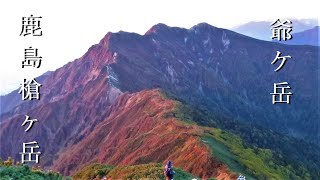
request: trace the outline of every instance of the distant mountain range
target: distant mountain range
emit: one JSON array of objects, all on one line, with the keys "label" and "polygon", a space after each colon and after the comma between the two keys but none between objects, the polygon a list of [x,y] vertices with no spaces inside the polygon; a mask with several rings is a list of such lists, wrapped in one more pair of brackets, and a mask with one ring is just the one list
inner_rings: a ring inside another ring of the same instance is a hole
[{"label": "distant mountain range", "polygon": [[294,45],[308,45],[319,46],[320,44],[319,38],[320,32],[319,26],[315,26],[314,28],[310,29],[297,33],[292,34],[293,38],[291,40],[283,41],[279,41],[280,43]]},{"label": "distant mountain range", "polygon": [[[314,46],[293,46],[259,40],[224,29],[217,28],[205,23],[201,23],[189,29],[167,26],[163,24],[155,25],[143,35],[128,32],[108,33],[98,44],[94,45],[80,58],[58,69],[39,78],[42,82],[41,101],[21,101],[16,91],[0,98],[2,107],[0,123],[0,156],[4,159],[9,156],[19,159],[23,142],[37,141],[42,149],[41,166],[54,169],[66,175],[73,175],[83,168],[95,163],[107,164],[116,166],[155,163],[163,163],[170,159],[176,166],[198,177],[205,178],[232,179],[241,174],[259,179],[305,179],[318,177],[320,163],[319,102],[313,98],[319,97],[319,58],[319,48]],[[293,93],[291,104],[272,104],[271,95],[274,83],[288,82]],[[271,65],[277,51],[290,55],[295,58],[289,60],[280,72],[274,72],[278,65]],[[25,114],[40,121],[26,134],[21,124]]]},{"label": "distant mountain range", "polygon": [[[237,26],[233,28],[231,28],[232,30],[241,34],[249,36],[258,39],[269,41],[271,41],[271,24],[274,22],[268,21],[259,21],[257,22],[249,22],[242,25]],[[317,19],[301,19],[299,20],[295,19],[288,19],[292,21],[292,34],[298,33],[304,31],[309,30],[315,27],[315,26],[319,26],[319,23]],[[298,43],[301,41],[297,41]]]}]

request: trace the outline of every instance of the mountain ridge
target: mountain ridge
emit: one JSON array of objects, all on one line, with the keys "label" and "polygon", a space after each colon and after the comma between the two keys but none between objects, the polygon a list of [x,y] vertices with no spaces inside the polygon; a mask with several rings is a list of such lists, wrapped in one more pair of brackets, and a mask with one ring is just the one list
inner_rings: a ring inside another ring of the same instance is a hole
[{"label": "mountain ridge", "polygon": [[[104,122],[114,111],[114,104],[118,103],[117,99],[123,97],[149,89],[159,88],[174,95],[178,100],[214,114],[219,117],[223,117],[225,121],[215,121],[211,117],[212,122],[208,123],[205,118],[196,123],[203,125],[208,124],[215,127],[226,127],[234,121],[240,123],[249,123],[251,128],[259,125],[287,135],[317,142],[317,122],[313,120],[318,115],[313,101],[306,105],[305,101],[315,96],[314,85],[318,83],[318,79],[306,80],[308,76],[314,75],[317,70],[314,60],[317,55],[317,47],[283,45],[276,43],[257,40],[223,29],[216,28],[207,24],[201,23],[190,29],[174,28],[162,25],[155,26],[152,31],[143,35],[123,32],[115,33],[109,33],[97,44],[90,47],[88,51],[80,58],[60,68],[46,77],[43,83],[43,96],[39,102],[26,102],[16,107],[1,117],[0,137],[1,149],[0,153],[1,157],[10,156],[16,156],[21,148],[14,146],[28,140],[37,140],[45,152],[42,165],[49,167],[53,164],[56,169],[68,173],[79,165],[73,159],[79,157],[81,162],[87,162],[80,156],[68,157],[62,153],[70,147],[79,147],[90,134],[97,133],[97,129],[102,129],[97,125]],[[278,81],[283,80],[277,76],[283,76],[293,84],[302,85],[307,92],[299,94],[299,89],[295,90],[297,98],[301,103],[292,107],[275,107],[266,102],[272,89],[272,81]],[[289,53],[298,59],[304,57],[304,61],[297,61],[297,65],[289,62],[281,73],[275,74],[274,68],[270,63],[276,50]],[[23,128],[18,128],[25,112],[33,118],[41,120],[28,135],[23,134]],[[193,169],[191,164],[182,164],[186,169],[199,175],[209,173],[208,169],[201,170]],[[120,163],[123,155],[119,158],[109,162]],[[58,164],[57,157],[61,162],[67,161],[69,165]],[[303,112],[303,107],[312,107]],[[300,120],[306,114],[308,118]],[[272,145],[263,145],[266,149]],[[227,169],[222,163],[222,170]],[[158,104],[152,108],[162,107]],[[214,177],[217,172],[211,172]],[[101,159],[105,157],[102,152]],[[264,106],[271,109],[263,109]],[[114,116],[122,114],[118,112]]]}]

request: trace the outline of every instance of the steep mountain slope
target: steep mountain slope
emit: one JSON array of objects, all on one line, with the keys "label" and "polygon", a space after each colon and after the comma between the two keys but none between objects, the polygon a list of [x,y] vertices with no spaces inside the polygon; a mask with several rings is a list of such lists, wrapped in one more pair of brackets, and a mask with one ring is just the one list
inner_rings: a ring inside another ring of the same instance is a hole
[{"label": "steep mountain slope", "polygon": [[229,178],[230,173],[225,166],[214,159],[206,146],[201,142],[200,135],[204,132],[195,126],[188,126],[177,121],[169,114],[173,112],[175,106],[174,102],[163,98],[158,91],[144,91],[131,95],[127,94],[120,97],[118,102],[111,108],[111,114],[102,122],[96,126],[97,128],[82,141],[76,145],[70,147],[63,152],[54,164],[53,168],[64,174],[68,174],[72,173],[85,165],[97,162],[109,164],[125,165],[140,164],[144,164],[150,162],[164,162],[170,159],[175,162],[175,166],[179,167],[195,175],[202,177],[216,177],[223,174]]},{"label": "steep mountain slope", "polygon": [[[201,108],[206,109],[225,117],[229,117],[267,127],[286,134],[319,143],[319,124],[317,120],[319,116],[318,102],[312,99],[318,96],[317,88],[319,84],[319,78],[309,78],[318,76],[318,48],[302,46],[288,46],[275,43],[259,41],[225,30],[216,28],[206,24],[200,24],[190,29],[171,28],[162,24],[158,24],[149,30],[145,36],[122,32],[112,35],[108,42],[112,42],[110,48],[117,52],[118,58],[117,63],[111,64],[109,70],[114,74],[116,81],[111,78],[111,82],[124,91],[134,92],[149,88],[159,87],[174,94],[179,98]],[[288,82],[294,94],[290,105],[273,105],[270,94],[273,90],[273,83]],[[278,65],[271,65],[271,61],[275,58],[276,50],[290,55],[295,58],[288,62],[280,72],[273,72]]]},{"label": "steep mountain slope", "polygon": [[[93,58],[104,60],[106,64],[107,60],[95,55],[91,53],[87,53],[84,57],[72,63],[68,64],[54,72],[43,81],[42,96],[40,101],[28,101],[17,106],[11,111],[3,115],[2,123],[0,125],[0,142],[1,147],[0,151],[1,157],[13,156],[16,159],[20,159],[18,152],[20,153],[22,142],[37,141],[44,152],[44,158],[42,158],[42,165],[46,166],[51,165],[57,154],[61,149],[79,141],[95,128],[95,125],[109,114],[108,108],[121,93],[118,89],[111,87],[108,83],[108,76],[103,70],[104,66],[102,62],[94,64]],[[24,114],[39,120],[27,134],[21,124],[25,118]],[[109,59],[112,60],[112,53],[103,52],[105,56],[109,56]]]},{"label": "steep mountain slope", "polygon": [[[174,109],[172,102],[164,99],[154,91],[143,91],[147,89],[160,88],[173,97],[202,111],[209,112],[221,120],[201,115],[191,119],[201,124],[231,130],[246,140],[243,146],[256,146],[273,150],[281,156],[289,156],[306,149],[301,155],[291,157],[294,161],[284,158],[276,162],[277,165],[294,166],[294,170],[287,170],[293,172],[300,168],[299,160],[304,159],[300,172],[312,171],[312,175],[316,178],[319,157],[318,146],[303,141],[319,143],[319,124],[317,120],[319,116],[318,101],[310,101],[318,95],[319,76],[318,57],[319,48],[308,46],[291,46],[257,40],[223,29],[216,28],[204,23],[190,29],[172,28],[162,24],[155,25],[144,35],[123,32],[109,33],[97,44],[91,47],[84,56],[51,73],[43,82],[41,101],[12,102],[12,108],[7,108],[6,113],[2,114],[0,122],[0,157],[12,156],[19,160],[22,143],[35,140],[39,143],[42,153],[41,165],[54,168],[67,174],[95,161],[114,164],[133,164],[165,161],[168,157],[172,158],[177,166],[200,176],[213,176],[232,177],[233,175],[222,160],[217,161],[206,143],[202,143],[201,138],[204,132],[203,128],[181,124],[177,119],[166,113]],[[291,106],[272,105],[270,94],[273,90],[273,82],[289,81],[294,93]],[[276,67],[270,64],[278,50],[295,58],[287,63],[282,71],[274,73]],[[27,134],[21,125],[26,114],[39,120]],[[278,146],[273,146],[272,141],[288,143],[293,136],[303,140],[294,139],[287,147],[291,151],[284,151]],[[300,142],[306,147],[293,146]],[[259,126],[268,130],[258,130]],[[168,137],[169,141],[158,137]],[[279,135],[279,132],[290,136]],[[268,177],[269,172],[264,174]]]},{"label": "steep mountain slope", "polygon": [[[320,144],[319,124],[316,120],[319,116],[318,102],[312,99],[318,96],[319,79],[318,72],[318,56],[319,49],[315,47],[297,46],[288,46],[275,43],[265,42],[246,37],[227,30],[219,29],[203,23],[193,27],[189,30],[178,28],[172,28],[160,23],[152,28],[143,36],[137,34],[122,32],[113,34],[109,33],[103,38],[99,44],[92,46],[86,54],[80,59],[68,64],[50,75],[44,82],[42,100],[38,102],[26,102],[3,115],[5,119],[18,113],[22,113],[37,106],[59,100],[75,93],[84,96],[90,96],[93,87],[93,83],[97,81],[108,81],[109,85],[123,92],[135,92],[150,88],[161,88],[176,95],[185,101],[210,110],[220,115],[265,126],[274,130]],[[273,93],[273,83],[288,82],[294,93],[290,105],[272,105],[270,92]],[[277,51],[290,55],[294,58],[288,62],[280,72],[273,72],[279,64],[273,65],[269,64],[275,57]],[[93,100],[85,97],[86,102]],[[105,96],[108,91],[101,93]],[[96,96],[92,98],[101,98],[101,96]]]},{"label": "steep mountain slope", "polygon": [[[295,179],[310,179],[310,174],[297,172],[297,169],[278,163],[275,155],[271,150],[257,148],[253,149],[244,146],[242,140],[236,136],[217,129],[202,127],[181,121],[176,116],[176,109],[179,103],[166,98],[159,90],[149,90],[131,94],[127,94],[121,95],[116,103],[111,106],[112,112],[107,118],[97,125],[97,129],[75,145],[70,146],[61,153],[58,159],[54,162],[53,169],[66,174],[73,174],[85,166],[97,163],[111,164],[116,165],[132,165],[143,164],[153,162],[165,162],[170,159],[174,162],[175,166],[202,178],[233,179],[240,173],[245,174],[247,178],[252,178],[256,177],[261,178],[286,179],[292,177]],[[144,171],[149,171],[153,168],[148,169],[144,169]],[[270,162],[277,162],[271,166]],[[125,175],[126,171],[123,173],[115,173]],[[299,166],[306,171],[303,166]],[[223,151],[218,149],[223,148]]]}]

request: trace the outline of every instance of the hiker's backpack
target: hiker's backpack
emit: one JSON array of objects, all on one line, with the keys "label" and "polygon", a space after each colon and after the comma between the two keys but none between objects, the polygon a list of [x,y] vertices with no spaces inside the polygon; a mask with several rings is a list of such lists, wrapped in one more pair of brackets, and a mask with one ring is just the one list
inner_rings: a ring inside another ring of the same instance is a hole
[{"label": "hiker's backpack", "polygon": [[174,172],[172,168],[167,168],[166,172],[166,176],[170,178],[171,179],[172,179],[175,173]]}]

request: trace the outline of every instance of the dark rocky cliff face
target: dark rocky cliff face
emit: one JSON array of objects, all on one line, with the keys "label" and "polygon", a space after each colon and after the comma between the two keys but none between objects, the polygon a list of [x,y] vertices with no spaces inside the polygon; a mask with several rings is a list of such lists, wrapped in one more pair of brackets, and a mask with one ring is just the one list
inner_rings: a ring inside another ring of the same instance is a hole
[{"label": "dark rocky cliff face", "polygon": [[[110,49],[117,52],[118,58],[117,62],[109,66],[113,73],[117,78],[117,86],[123,91],[135,92],[147,88],[159,87],[172,93],[179,98],[224,116],[264,126],[289,135],[318,143],[319,137],[319,101],[313,98],[318,96],[319,83],[318,66],[319,61],[318,48],[307,46],[290,46],[257,40],[226,30],[213,27],[203,23],[188,29],[172,28],[162,24],[155,25],[143,36],[122,32],[112,35],[110,39]],[[273,105],[270,93],[273,93],[273,83],[288,82],[293,94],[290,105],[284,104]],[[280,62],[275,65],[270,64],[276,56],[276,51],[280,51],[285,55],[293,56],[280,71],[274,72]]]}]

